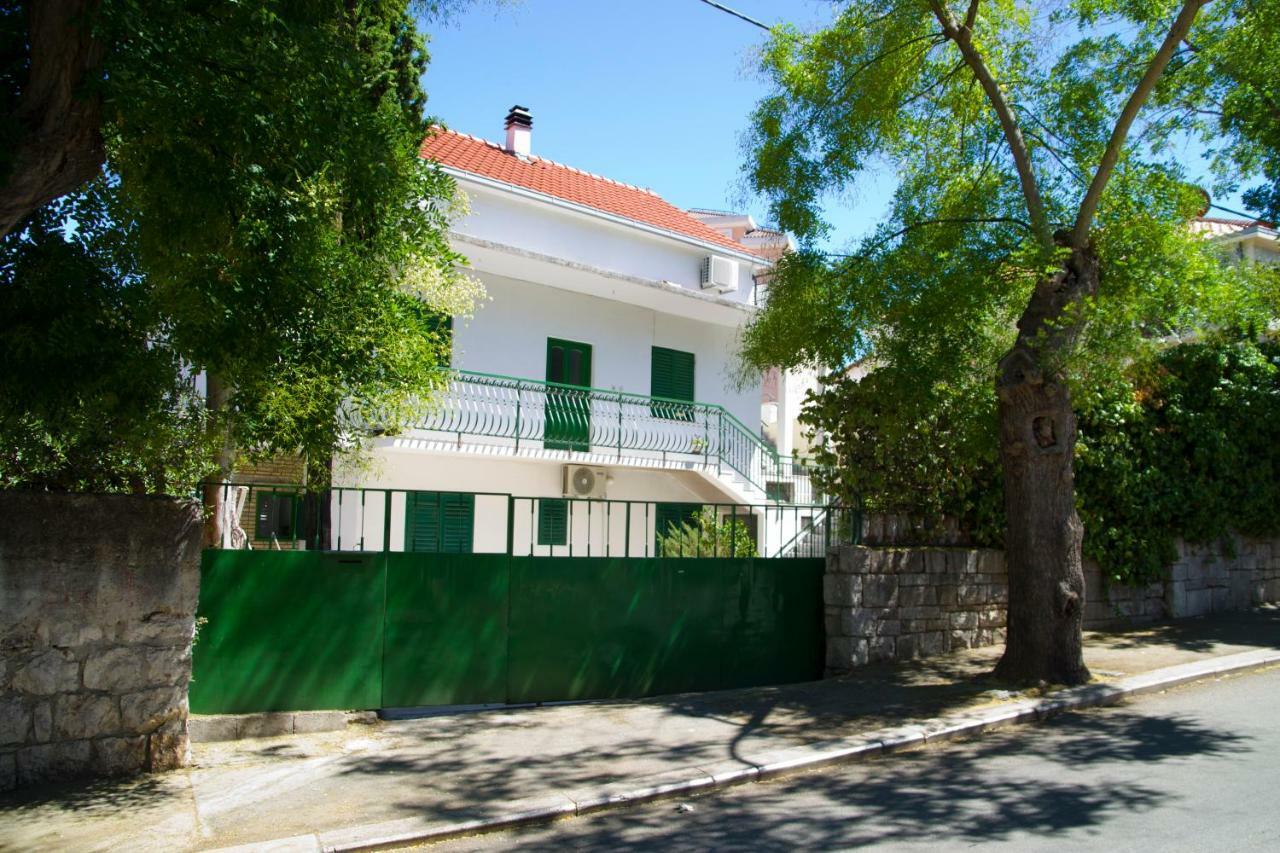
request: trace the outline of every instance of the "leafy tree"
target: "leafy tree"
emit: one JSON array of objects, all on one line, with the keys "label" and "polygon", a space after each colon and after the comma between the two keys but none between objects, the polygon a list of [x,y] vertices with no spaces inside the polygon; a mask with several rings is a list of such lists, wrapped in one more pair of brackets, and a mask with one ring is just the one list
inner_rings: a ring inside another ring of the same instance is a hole
[{"label": "leafy tree", "polygon": [[1272,221],[1280,220],[1280,83],[1275,72],[1280,65],[1280,10],[1273,1],[1253,0],[1232,8],[1212,9],[1193,36],[1185,39],[1182,46],[1197,59],[1188,65],[1180,83],[1161,95],[1163,104],[1175,108],[1187,105],[1201,134],[1219,141],[1213,157],[1219,179],[1219,190],[1230,191],[1239,188],[1241,175],[1263,177],[1263,182],[1249,187],[1243,196],[1244,203]]},{"label": "leafy tree", "polygon": [[[1077,430],[1072,388],[1119,380],[1123,359],[1143,339],[1213,321],[1213,292],[1230,296],[1222,310],[1249,302],[1184,231],[1203,199],[1185,181],[1174,144],[1203,94],[1178,82],[1199,60],[1190,47],[1205,27],[1227,27],[1253,7],[1247,0],[1219,0],[1200,23],[1203,1],[1143,3],[1079,0],[1049,10],[996,0],[971,0],[959,12],[940,0],[891,4],[843,3],[832,25],[812,34],[777,27],[762,57],[775,92],[757,106],[748,143],[750,183],[767,197],[780,224],[801,239],[801,251],[781,265],[771,288],[770,305],[748,334],[743,356],[753,364],[847,364],[851,359],[870,358],[919,424],[942,403],[929,439],[988,449],[1001,465],[1010,585],[1008,637],[997,674],[1015,681],[1084,682],[1089,676],[1082,657],[1082,527],[1075,508],[1073,461]],[[814,247],[828,231],[819,210],[831,193],[849,190],[860,174],[894,168],[899,180],[889,220],[850,257],[829,259]],[[988,430],[954,433],[945,416],[948,403],[982,394],[990,401]]]},{"label": "leafy tree", "polygon": [[1085,553],[1097,559],[1109,581],[1132,584],[1153,582],[1176,557],[1175,540],[1207,542],[1237,534],[1268,537],[1280,530],[1280,345],[1251,337],[1241,340],[1211,340],[1173,346],[1159,353],[1151,362],[1134,364],[1134,386],[1106,389],[1082,416],[1077,475],[1086,530]]},{"label": "leafy tree", "polygon": [[[29,255],[49,251],[60,228],[95,268],[95,287],[62,281],[67,296],[89,290],[121,299],[134,362],[181,364],[186,375],[207,375],[209,413],[198,421],[216,428],[223,474],[237,453],[303,452],[313,479],[324,480],[333,453],[359,447],[371,422],[393,429],[442,381],[441,352],[449,345],[438,316],[466,312],[476,292],[446,241],[447,222],[457,211],[452,180],[417,156],[429,126],[420,79],[428,59],[406,0],[351,4],[337,2],[191,3],[184,0],[107,0],[100,4],[29,4],[5,12],[3,34],[17,50],[4,68],[9,110],[0,132],[13,142],[0,195],[0,227],[7,230],[1,291],[32,293]],[[37,101],[48,86],[78,79],[70,104]],[[74,482],[78,475],[47,477],[28,467],[12,476],[43,486]],[[135,415],[151,412],[175,389],[151,385]],[[84,131],[51,142],[40,129],[80,122]],[[48,164],[93,161],[92,167],[53,176]],[[75,422],[88,422],[98,401],[86,398]],[[94,227],[76,230],[81,215],[92,215]],[[62,370],[52,374],[54,389],[69,378]],[[128,370],[109,377],[127,383]],[[59,275],[78,275],[65,263]],[[428,3],[427,12],[452,4]],[[44,208],[58,194],[65,202]],[[106,388],[106,373],[92,380]],[[74,52],[86,38],[93,47]],[[145,431],[120,423],[123,432]]]}]

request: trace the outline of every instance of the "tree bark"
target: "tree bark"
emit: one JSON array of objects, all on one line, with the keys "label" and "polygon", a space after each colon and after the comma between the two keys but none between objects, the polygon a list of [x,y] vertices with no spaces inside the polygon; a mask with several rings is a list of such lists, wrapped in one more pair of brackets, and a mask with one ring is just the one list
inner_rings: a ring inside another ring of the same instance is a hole
[{"label": "tree bark", "polygon": [[994,672],[999,678],[1020,683],[1080,684],[1091,678],[1083,659],[1082,631],[1085,591],[1081,549],[1083,529],[1075,509],[1073,464],[1077,427],[1062,367],[1081,328],[1071,311],[1099,288],[1099,267],[1091,249],[1075,250],[1059,273],[1038,283],[1018,326],[1016,345],[1001,360],[997,382],[1000,440],[1007,517],[1006,556],[1009,580],[1008,622],[1005,651]]},{"label": "tree bark", "polygon": [[[228,497],[229,484],[234,465],[234,448],[228,437],[220,450],[217,459],[217,482],[206,482],[203,487],[203,502],[205,514],[204,537],[203,546],[207,548],[222,548],[224,503]],[[206,373],[206,405],[210,412],[217,413],[225,409],[231,395],[231,389],[217,377]]]},{"label": "tree bark", "polygon": [[91,19],[98,7],[98,0],[34,0],[27,7],[29,67],[14,117],[21,130],[14,146],[11,173],[0,177],[0,236],[4,236],[48,202],[83,185],[97,175],[106,158],[101,131],[101,95],[87,90],[85,84],[95,75],[105,52],[103,43],[92,35]]}]

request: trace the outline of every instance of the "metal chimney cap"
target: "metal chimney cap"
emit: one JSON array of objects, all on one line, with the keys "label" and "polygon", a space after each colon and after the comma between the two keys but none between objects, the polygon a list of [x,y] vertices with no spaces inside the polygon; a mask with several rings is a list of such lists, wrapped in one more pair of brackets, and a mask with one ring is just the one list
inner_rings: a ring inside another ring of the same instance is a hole
[{"label": "metal chimney cap", "polygon": [[513,105],[510,109],[506,117],[506,125],[510,126],[514,124],[528,128],[532,128],[532,118],[528,108],[520,105]]}]

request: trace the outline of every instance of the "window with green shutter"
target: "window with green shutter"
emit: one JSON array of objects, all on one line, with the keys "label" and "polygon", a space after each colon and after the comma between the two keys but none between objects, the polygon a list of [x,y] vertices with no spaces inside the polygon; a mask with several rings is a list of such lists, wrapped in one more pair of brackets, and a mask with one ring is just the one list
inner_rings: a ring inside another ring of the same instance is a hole
[{"label": "window with green shutter", "polygon": [[557,546],[566,545],[568,540],[568,524],[569,502],[564,499],[549,499],[543,498],[538,501],[538,520],[537,541],[538,545]]},{"label": "window with green shutter", "polygon": [[[694,354],[656,346],[651,349],[651,396],[669,400],[694,401]],[[693,407],[670,402],[654,401],[651,405],[651,413],[656,417],[665,419],[690,421],[694,419]]]},{"label": "window with green shutter", "polygon": [[472,553],[474,534],[474,495],[437,492],[409,492],[406,497],[405,550],[413,552],[463,554]]}]

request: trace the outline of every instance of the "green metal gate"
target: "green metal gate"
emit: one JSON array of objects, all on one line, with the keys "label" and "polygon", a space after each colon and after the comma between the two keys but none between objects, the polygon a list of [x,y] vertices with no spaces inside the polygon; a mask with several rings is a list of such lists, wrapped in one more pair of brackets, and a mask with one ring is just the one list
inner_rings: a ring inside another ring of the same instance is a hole
[{"label": "green metal gate", "polygon": [[207,551],[199,610],[205,622],[194,652],[191,709],[197,713],[376,708],[622,698],[811,680],[821,677],[823,658],[822,580],[824,559],[638,558],[512,557],[502,554],[354,553]]}]

